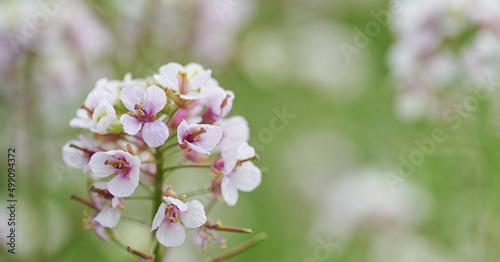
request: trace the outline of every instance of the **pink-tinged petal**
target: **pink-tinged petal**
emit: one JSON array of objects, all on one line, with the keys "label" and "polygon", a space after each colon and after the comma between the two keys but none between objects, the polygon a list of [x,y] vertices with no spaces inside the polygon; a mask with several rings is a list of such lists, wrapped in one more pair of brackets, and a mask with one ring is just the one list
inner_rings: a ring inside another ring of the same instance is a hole
[{"label": "pink-tinged petal", "polygon": [[181,245],[185,240],[185,232],[183,227],[180,222],[172,223],[168,221],[164,221],[159,227],[156,233],[156,236],[159,242],[163,245],[167,247],[172,247]]},{"label": "pink-tinged petal", "polygon": [[202,127],[206,130],[206,133],[205,133],[201,135],[201,139],[193,143],[198,146],[203,148],[208,151],[212,150],[219,142],[221,140],[222,134],[222,130],[220,127],[212,125],[198,125]]},{"label": "pink-tinged petal", "polygon": [[165,208],[168,206],[164,203],[161,203],[161,204],[158,209],[157,213],[156,213],[151,225],[151,232],[153,231],[160,226],[161,222],[164,220],[165,216]]},{"label": "pink-tinged petal", "polygon": [[129,155],[133,157],[127,157],[127,161],[128,161],[131,167],[131,170],[135,170],[139,171],[141,165],[141,161],[140,157],[136,155],[135,156]]},{"label": "pink-tinged petal", "polygon": [[135,106],[136,104],[140,104],[142,102],[143,96],[146,91],[146,89],[142,84],[134,83],[132,84],[127,85],[121,90],[120,94],[120,98],[123,102],[126,108],[131,111],[135,113],[136,113]]},{"label": "pink-tinged petal", "polygon": [[188,210],[188,208],[185,203],[184,204],[181,200],[171,197],[164,197],[164,199],[167,203],[168,204],[172,204],[176,206],[179,210],[179,211],[183,212]]},{"label": "pink-tinged petal", "polygon": [[224,176],[221,183],[221,192],[224,199],[229,206],[234,206],[236,203],[238,199],[238,191],[236,187],[232,182],[230,176]]},{"label": "pink-tinged petal", "polygon": [[206,83],[210,79],[211,75],[211,70],[207,70],[202,72],[201,72],[192,78],[191,78],[189,82],[191,90],[192,89],[196,89],[200,87]]},{"label": "pink-tinged petal", "polygon": [[206,96],[206,94],[205,93],[201,93],[190,91],[186,94],[182,94],[181,93],[180,98],[187,100],[194,100],[202,98]]},{"label": "pink-tinged petal", "polygon": [[149,147],[157,147],[163,145],[168,138],[169,134],[169,132],[168,128],[165,123],[164,123],[160,120],[158,119],[153,122],[145,122],[144,125],[142,132],[142,135],[145,142]]},{"label": "pink-tinged petal", "polygon": [[94,154],[93,154],[89,162],[89,164],[90,168],[97,178],[98,177],[105,177],[109,176],[115,172],[115,168],[110,165],[106,165],[105,162],[106,160],[110,159],[110,155],[106,152],[98,152]]},{"label": "pink-tinged petal", "polygon": [[183,144],[183,140],[186,135],[187,135],[188,129],[188,122],[187,124],[186,120],[182,120],[182,121],[179,125],[177,129],[178,142],[179,144]]},{"label": "pink-tinged petal", "polygon": [[143,123],[138,120],[134,117],[131,116],[127,114],[123,114],[120,118],[120,122],[121,122],[123,126],[124,132],[128,134],[133,135],[137,134],[141,128]]},{"label": "pink-tinged petal", "polygon": [[154,85],[147,88],[146,91],[143,96],[144,106],[145,110],[149,113],[151,114],[155,114],[159,112],[165,107],[166,101],[166,94],[164,90],[159,87],[155,85]]},{"label": "pink-tinged petal", "polygon": [[257,167],[251,162],[244,162],[236,169],[232,175],[232,181],[235,186],[241,191],[248,192],[252,191],[260,185],[262,179],[262,175],[261,170]]},{"label": "pink-tinged petal", "polygon": [[105,234],[104,231],[104,227],[98,222],[94,220],[93,219],[93,223],[95,226],[95,232],[98,237],[102,240],[106,242],[108,241],[108,239]]},{"label": "pink-tinged petal", "polygon": [[104,227],[112,228],[115,227],[118,223],[121,217],[121,213],[119,208],[112,208],[111,205],[108,205],[104,207],[94,219],[98,222]]},{"label": "pink-tinged petal", "polygon": [[117,176],[110,180],[108,184],[108,191],[115,196],[120,197],[126,197],[131,195],[135,190],[138,184],[138,179],[135,179],[131,176],[127,178],[122,175],[117,175]]},{"label": "pink-tinged petal", "polygon": [[199,201],[195,200],[192,201],[187,203],[186,202],[187,209],[188,210],[184,212],[180,212],[180,218],[184,226],[191,228],[197,228],[204,224],[205,224],[206,220],[207,220],[205,211],[203,206]]},{"label": "pink-tinged petal", "polygon": [[178,79],[178,74],[180,71],[184,71],[184,67],[182,65],[175,63],[169,63],[169,64],[161,66],[159,70],[160,74],[158,75],[154,75],[154,79],[160,83],[163,86],[176,92],[179,92]]},{"label": "pink-tinged petal", "polygon": [[191,143],[186,141],[186,144],[193,150],[201,154],[206,154],[211,155],[209,154],[211,153],[203,148]]}]

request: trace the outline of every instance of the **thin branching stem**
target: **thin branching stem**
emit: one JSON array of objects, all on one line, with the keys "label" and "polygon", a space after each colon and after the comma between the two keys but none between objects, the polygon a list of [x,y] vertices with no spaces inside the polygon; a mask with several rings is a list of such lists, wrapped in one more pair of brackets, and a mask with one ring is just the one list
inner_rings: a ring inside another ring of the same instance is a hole
[{"label": "thin branching stem", "polygon": [[214,258],[208,260],[208,261],[213,262],[223,261],[240,253],[249,249],[267,238],[267,234],[263,233],[260,233],[260,234],[238,246],[235,247],[229,250]]}]

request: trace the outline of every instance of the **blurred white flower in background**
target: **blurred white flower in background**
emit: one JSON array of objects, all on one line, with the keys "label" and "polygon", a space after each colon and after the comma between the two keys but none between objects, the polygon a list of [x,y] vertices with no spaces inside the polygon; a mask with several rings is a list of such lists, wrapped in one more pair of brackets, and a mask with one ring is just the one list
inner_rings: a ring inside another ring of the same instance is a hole
[{"label": "blurred white flower in background", "polygon": [[453,257],[449,254],[442,251],[441,248],[430,240],[411,232],[394,232],[396,233],[382,235],[371,242],[370,250],[369,254],[371,262],[423,262],[421,261],[430,262],[444,262],[459,261],[457,257]]},{"label": "blurred white flower in background", "polygon": [[[391,24],[395,37],[395,41],[388,55],[388,64],[400,97],[396,99],[396,112],[402,119],[411,121],[424,117],[434,118],[442,111],[449,97],[441,97],[441,93],[460,92],[467,91],[456,87],[461,84],[477,83],[479,79],[500,70],[500,19],[497,14],[500,9],[500,2],[487,0],[439,0],[396,0],[392,2],[398,5],[398,10],[393,17]],[[410,101],[410,96],[417,101]]]},{"label": "blurred white flower in background", "polygon": [[376,170],[366,169],[348,172],[335,178],[327,184],[326,191],[322,194],[319,213],[317,217],[312,230],[315,234],[328,232],[339,239],[348,239],[359,230],[368,228],[375,229],[377,233],[382,233],[410,229],[418,225],[426,216],[429,210],[430,199],[426,192],[418,187],[407,182],[392,192],[383,174]]}]

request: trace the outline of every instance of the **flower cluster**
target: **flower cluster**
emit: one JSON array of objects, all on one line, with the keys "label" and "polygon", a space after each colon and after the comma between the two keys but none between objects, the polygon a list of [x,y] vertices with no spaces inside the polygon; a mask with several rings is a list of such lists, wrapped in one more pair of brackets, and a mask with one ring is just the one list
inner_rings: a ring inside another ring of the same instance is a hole
[{"label": "flower cluster", "polygon": [[[101,238],[106,239],[103,228],[113,228],[119,223],[122,211],[126,206],[128,198],[141,198],[152,201],[157,209],[153,219],[144,214],[137,220],[151,221],[150,228],[155,234],[158,242],[167,247],[178,246],[186,240],[184,227],[197,229],[194,236],[198,238],[201,232],[209,232],[206,236],[217,236],[218,243],[226,243],[213,231],[227,228],[219,224],[215,227],[207,221],[207,206],[213,204],[215,200],[223,200],[231,207],[237,203],[239,191],[248,192],[254,190],[261,182],[262,172],[251,161],[259,159],[253,147],[248,144],[249,130],[246,120],[240,116],[226,117],[231,110],[235,96],[233,92],[223,89],[216,80],[211,77],[211,70],[204,69],[201,65],[192,63],[185,66],[175,63],[170,63],[160,67],[158,74],[144,79],[134,79],[128,74],[121,80],[99,79],[70,123],[71,127],[84,129],[89,136],[81,134],[78,139],[70,141],[63,146],[63,158],[68,166],[90,172],[89,200],[77,196],[73,197],[95,210],[95,215],[88,221],[87,228],[95,228]],[[207,188],[178,198],[171,185],[166,187],[164,173],[178,169],[195,167],[204,168],[213,174],[212,184]],[[211,193],[210,200],[206,207],[198,200],[184,200],[200,193]],[[181,151],[182,161],[191,164],[168,166],[167,159]],[[132,196],[140,184],[144,186],[152,196]],[[150,258],[148,254],[133,251],[144,258]],[[175,153],[171,148],[178,148]]]},{"label": "flower cluster", "polygon": [[396,104],[397,111],[403,119],[411,120],[427,116],[433,116],[441,111],[447,101],[442,99],[444,93],[447,98],[452,97],[454,92],[464,92],[457,87],[479,82],[481,78],[487,77],[500,70],[500,19],[497,14],[500,10],[500,2],[488,0],[463,0],[459,1],[451,0],[410,0],[408,1],[394,1],[397,9],[391,23],[396,40],[389,53],[388,60],[392,75],[400,88]]}]

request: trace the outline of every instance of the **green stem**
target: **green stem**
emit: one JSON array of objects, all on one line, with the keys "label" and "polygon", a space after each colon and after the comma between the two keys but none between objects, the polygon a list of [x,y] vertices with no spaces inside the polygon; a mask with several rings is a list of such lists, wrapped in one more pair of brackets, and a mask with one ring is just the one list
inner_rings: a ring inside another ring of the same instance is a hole
[{"label": "green stem", "polygon": [[165,152],[169,149],[171,148],[180,145],[178,143],[174,143],[174,144],[169,145],[165,147],[163,152]]},{"label": "green stem", "polygon": [[[155,159],[157,160],[156,167],[156,171],[157,173],[155,177],[154,193],[153,197],[152,220],[156,213],[159,206],[161,205],[163,193],[162,187],[163,183],[163,177],[164,171],[163,166],[162,145],[156,149],[155,154]],[[157,261],[162,261],[160,245],[158,243],[154,251],[155,259]],[[154,241],[156,241],[155,237],[155,233],[153,233],[153,237]]]},{"label": "green stem", "polygon": [[238,246],[233,248],[222,254],[214,258],[213,258],[206,261],[214,262],[223,261],[240,253],[254,246],[267,238],[267,234],[263,233],[260,233],[260,234],[246,242]]}]

